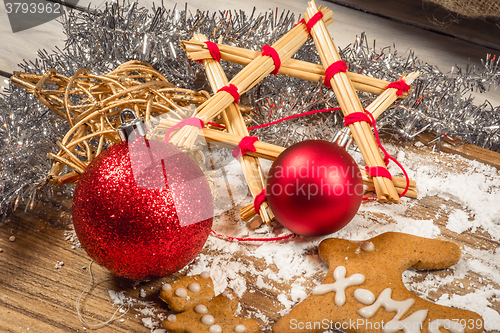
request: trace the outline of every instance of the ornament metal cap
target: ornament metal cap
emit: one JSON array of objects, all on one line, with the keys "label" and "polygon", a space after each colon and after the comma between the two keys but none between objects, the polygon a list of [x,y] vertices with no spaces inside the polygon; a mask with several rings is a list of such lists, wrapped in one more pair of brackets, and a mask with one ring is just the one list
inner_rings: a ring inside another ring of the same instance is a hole
[{"label": "ornament metal cap", "polygon": [[[140,136],[144,137],[146,134],[146,127],[143,118],[138,118],[133,110],[129,108],[124,108],[121,112],[119,117],[122,124],[117,128],[120,137],[122,141],[128,141],[131,136],[135,137]],[[126,121],[126,115],[129,114],[133,119]]]}]

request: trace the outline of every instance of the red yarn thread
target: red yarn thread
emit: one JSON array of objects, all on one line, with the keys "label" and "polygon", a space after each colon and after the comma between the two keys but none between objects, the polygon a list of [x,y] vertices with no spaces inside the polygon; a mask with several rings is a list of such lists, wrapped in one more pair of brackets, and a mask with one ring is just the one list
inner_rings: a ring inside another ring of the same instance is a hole
[{"label": "red yarn thread", "polygon": [[[356,122],[360,121],[364,121],[371,125],[375,124],[373,123],[374,119],[372,121],[367,114],[371,114],[369,111],[365,110],[366,113],[362,112],[355,112],[348,115],[344,117],[344,126],[348,126]],[[388,156],[389,156],[385,150],[384,151],[384,161],[385,165],[388,165],[390,160]],[[380,148],[382,143],[378,143]]]},{"label": "red yarn thread", "polygon": [[219,48],[217,44],[213,42],[209,41],[205,41],[207,42],[203,42],[206,44],[209,51],[213,59],[217,61],[218,62],[220,62],[221,58],[221,56]]},{"label": "red yarn thread", "polygon": [[322,109],[318,110],[314,110],[306,112],[299,114],[293,115],[283,118],[277,120],[272,122],[255,126],[251,127],[248,128],[249,131],[265,127],[272,125],[291,119],[305,116],[317,113],[328,112],[340,110],[342,109],[338,107],[336,108]]},{"label": "red yarn thread", "polygon": [[240,96],[238,92],[238,88],[233,84],[229,84],[228,86],[225,86],[219,89],[217,92],[224,91],[230,94],[233,98],[235,103],[238,104]]},{"label": "red yarn thread", "polygon": [[367,122],[368,124],[372,125],[371,119],[363,112],[356,112],[349,114],[344,117],[344,126],[346,127],[356,122],[363,121]]},{"label": "red yarn thread", "polygon": [[325,71],[324,85],[331,88],[331,84],[330,81],[333,77],[335,75],[339,73],[340,72],[346,72],[347,70],[347,66],[345,62],[341,60],[340,60],[333,63],[329,66],[327,68]]},{"label": "red yarn thread", "polygon": [[296,237],[298,235],[294,234],[290,234],[278,237],[268,238],[241,238],[224,235],[217,233],[213,230],[211,230],[211,233],[220,238],[223,239],[231,241],[246,242],[274,242]]},{"label": "red yarn thread", "polygon": [[392,88],[397,89],[396,95],[400,96],[404,94],[402,93],[408,92],[411,88],[404,80],[400,79],[400,80],[392,82],[385,88],[387,89]]},{"label": "red yarn thread", "polygon": [[260,208],[263,203],[263,202],[267,200],[266,194],[266,190],[264,188],[260,193],[255,196],[254,201],[254,209],[256,213],[256,214],[260,215]]},{"label": "red yarn thread", "polygon": [[312,28],[317,22],[323,18],[323,13],[321,12],[317,12],[316,14],[312,16],[310,20],[307,23],[304,18],[298,21],[295,25],[296,26],[302,23],[306,25],[306,28],[309,34],[310,34]]},{"label": "red yarn thread", "polygon": [[323,18],[323,14],[322,12],[318,12],[312,16],[308,22],[307,21],[306,27],[309,33],[311,33],[310,32],[312,28],[317,22]]},{"label": "red yarn thread", "polygon": [[258,142],[258,138],[253,136],[246,136],[241,139],[241,140],[238,145],[232,152],[233,157],[238,158],[243,155],[247,154],[249,152],[255,152],[256,150],[254,144],[257,140]]},{"label": "red yarn thread", "polygon": [[208,126],[209,125],[223,129],[227,128],[224,125],[212,122],[207,122]]},{"label": "red yarn thread", "polygon": [[399,196],[399,197],[403,197],[407,192],[409,188],[409,178],[403,166],[384,149],[386,148],[383,147],[379,138],[379,134],[377,129],[375,120],[373,116],[370,112],[366,111],[367,115],[369,116],[372,121],[374,132],[377,142],[378,145],[388,159],[392,160],[402,171],[405,177],[406,181],[406,185],[404,190]]},{"label": "red yarn thread", "polygon": [[371,177],[383,177],[388,178],[392,180],[392,176],[388,170],[386,168],[379,166],[370,167],[366,166],[365,168],[368,173]]},{"label": "red yarn thread", "polygon": [[[409,178],[403,166],[385,150],[380,140],[378,131],[376,126],[376,122],[373,116],[369,111],[365,110],[365,113],[362,113],[366,116],[369,117],[369,121],[362,119],[366,117],[358,115],[361,112],[351,113],[355,115],[351,117],[346,116],[349,121],[353,120],[353,122],[358,121],[366,121],[373,126],[375,136],[377,144],[384,154],[384,161],[388,164],[389,160],[392,160],[402,171],[405,177],[406,181],[406,185],[404,191],[398,197],[403,197],[407,192],[409,188]],[[371,173],[375,174],[378,176],[384,177],[392,179],[392,177],[386,168],[380,167],[375,167],[367,168],[367,172],[371,175]],[[382,171],[383,168],[386,171]]]},{"label": "red yarn thread", "polygon": [[281,61],[279,55],[275,49],[270,46],[266,44],[262,48],[262,55],[265,56],[269,56],[273,59],[275,67],[275,69],[270,73],[276,75],[277,75],[281,66]]},{"label": "red yarn thread", "polygon": [[298,21],[295,25],[296,26],[300,24],[302,24],[306,25],[306,29],[307,28],[307,24],[304,18],[302,18],[302,19]]},{"label": "red yarn thread", "polygon": [[170,128],[167,132],[165,136],[165,142],[167,142],[168,143],[170,135],[176,128],[179,128],[188,125],[194,126],[200,129],[204,127],[204,121],[199,118],[193,117],[182,120],[178,123]]}]

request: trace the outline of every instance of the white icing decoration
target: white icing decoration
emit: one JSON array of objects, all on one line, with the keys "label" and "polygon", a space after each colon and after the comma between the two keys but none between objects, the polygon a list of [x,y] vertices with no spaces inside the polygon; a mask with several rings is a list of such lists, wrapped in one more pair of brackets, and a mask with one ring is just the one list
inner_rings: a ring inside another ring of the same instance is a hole
[{"label": "white icing decoration", "polygon": [[354,295],[356,299],[357,300],[363,304],[368,305],[372,304],[375,300],[375,298],[374,294],[370,291],[366,289],[361,289],[361,288],[355,290]]},{"label": "white icing decoration", "polygon": [[201,322],[206,325],[213,325],[215,321],[214,317],[210,315],[207,314],[205,315],[201,318]]},{"label": "white icing decoration", "polygon": [[173,322],[177,320],[177,318],[175,314],[170,314],[167,318],[168,321]]},{"label": "white icing decoration", "polygon": [[237,325],[234,330],[237,333],[243,333],[247,331],[246,327],[243,325]]},{"label": "white icing decoration", "polygon": [[411,298],[403,301],[396,301],[391,298],[392,290],[391,288],[385,288],[378,297],[374,304],[360,309],[359,308],[358,312],[362,317],[367,318],[371,318],[381,306],[388,312],[397,311],[394,320],[399,320],[411,307],[414,304],[415,300]]},{"label": "white icing decoration", "polygon": [[182,298],[187,297],[187,293],[186,289],[182,288],[177,288],[175,291],[175,295]]},{"label": "white icing decoration", "polygon": [[211,325],[209,328],[209,332],[212,333],[221,333],[222,331],[222,330],[221,326],[214,324],[216,325]]},{"label": "white icing decoration", "polygon": [[200,286],[198,283],[191,283],[188,287],[188,288],[190,291],[195,293],[200,291],[201,287]]},{"label": "white icing decoration", "polygon": [[171,285],[167,283],[168,284],[164,284],[162,287],[162,290],[166,291],[170,291],[172,288],[172,286]]},{"label": "white icing decoration", "polygon": [[420,333],[422,328],[422,324],[426,317],[429,310],[425,309],[421,310],[415,312],[403,320],[397,320],[393,318],[392,320],[386,323],[383,327],[382,331],[385,333],[394,333],[398,331],[402,330],[406,333]]},{"label": "white icing decoration", "polygon": [[368,241],[364,242],[361,246],[361,249],[366,252],[370,252],[374,250],[375,248],[374,244],[372,242]]},{"label": "white icing decoration", "polygon": [[358,273],[354,274],[347,278],[345,278],[346,272],[346,268],[343,266],[339,266],[335,269],[333,274],[336,282],[331,284],[324,284],[316,286],[312,291],[312,295],[321,295],[333,291],[335,292],[335,301],[337,306],[341,306],[345,304],[346,298],[345,293],[345,289],[350,286],[358,285],[364,282],[365,279],[363,275]]},{"label": "white icing decoration", "polygon": [[447,330],[452,333],[463,333],[464,331],[464,327],[457,321],[450,320],[448,319],[437,319],[429,323],[428,328],[429,333],[440,333],[442,332],[438,329],[441,327],[445,328]]},{"label": "white icing decoration", "polygon": [[194,311],[199,314],[206,314],[208,311],[207,307],[205,305],[199,304],[195,306]]},{"label": "white icing decoration", "polygon": [[210,277],[210,273],[207,271],[205,271],[201,273],[200,276],[205,279],[209,278]]}]

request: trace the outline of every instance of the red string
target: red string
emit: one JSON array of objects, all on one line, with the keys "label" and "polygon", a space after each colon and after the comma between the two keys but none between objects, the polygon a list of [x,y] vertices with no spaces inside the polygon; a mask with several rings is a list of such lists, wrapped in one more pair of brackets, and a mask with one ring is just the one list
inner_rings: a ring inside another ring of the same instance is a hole
[{"label": "red string", "polygon": [[231,241],[248,242],[274,242],[296,237],[298,235],[294,234],[290,234],[282,236],[270,238],[241,238],[224,235],[217,233],[216,233],[212,228],[211,233],[220,238]]},{"label": "red string", "polygon": [[178,123],[170,128],[167,132],[165,136],[165,142],[167,142],[168,143],[170,135],[176,128],[179,128],[188,125],[194,126],[200,129],[204,127],[204,121],[199,118],[193,117],[182,120]]},{"label": "red string", "polygon": [[407,192],[409,188],[409,178],[403,166],[394,158],[389,154],[388,153],[382,145],[380,140],[378,131],[376,125],[375,119],[371,113],[365,110],[367,115],[369,116],[372,121],[375,136],[377,143],[379,147],[383,152],[387,158],[388,159],[392,160],[402,171],[405,177],[406,183],[405,189],[404,190],[399,196],[399,197],[403,197]]},{"label": "red string", "polygon": [[[364,121],[371,125],[373,125],[374,124],[367,114],[371,114],[369,111],[365,110],[365,112],[355,112],[345,116],[344,119],[344,126],[348,126],[356,122],[360,121]],[[385,165],[388,165],[390,160],[388,156],[390,156],[384,151],[384,161]],[[378,145],[381,146],[381,144]]]},{"label": "red string", "polygon": [[[248,128],[249,131],[269,126],[288,120],[313,114],[318,113],[328,112],[341,110],[340,106],[335,108],[324,109],[314,110],[310,111],[299,114],[293,115],[283,118],[277,120],[269,123],[258,125],[251,127]],[[224,129],[227,127],[221,124],[212,123],[208,123],[211,125]]]},{"label": "red string", "polygon": [[223,129],[227,128],[224,125],[212,122],[207,122],[208,126],[209,125]]},{"label": "red string", "polygon": [[386,87],[386,89],[393,88],[397,89],[396,95],[400,96],[404,94],[402,93],[408,92],[411,88],[404,80],[400,79],[400,80],[392,82]]},{"label": "red string", "polygon": [[219,89],[217,92],[224,91],[230,94],[233,98],[235,103],[238,104],[240,96],[238,92],[238,88],[233,84],[229,84],[228,86],[225,86]]},{"label": "red string", "polygon": [[217,44],[213,42],[209,41],[206,41],[205,43],[213,59],[217,61],[218,62],[220,62],[221,58],[221,56],[219,48]]},{"label": "red string", "polygon": [[336,108],[322,109],[318,110],[314,110],[306,112],[299,114],[293,115],[283,118],[277,120],[272,122],[255,126],[251,127],[248,128],[249,131],[273,125],[290,119],[301,117],[317,113],[328,112],[340,110],[342,109],[338,107]]},{"label": "red string", "polygon": [[233,157],[238,158],[243,155],[247,154],[249,152],[255,152],[256,150],[254,144],[257,140],[258,142],[258,138],[253,136],[246,136],[241,139],[241,140],[238,145],[232,152]]},{"label": "red string", "polygon": [[260,193],[255,196],[254,201],[254,209],[256,213],[256,214],[260,215],[260,208],[263,203],[267,200],[266,194],[266,190],[264,188]]},{"label": "red string", "polygon": [[340,60],[333,63],[329,66],[327,68],[325,71],[324,85],[331,88],[331,84],[330,81],[333,77],[335,75],[341,72],[346,72],[347,70],[347,66],[345,62],[341,60]]},{"label": "red string", "polygon": [[[361,112],[356,112],[349,115],[344,118],[346,126],[354,122],[359,121],[365,121],[372,125],[374,129],[374,132],[377,144],[384,154],[384,161],[387,165],[390,159],[395,162],[402,171],[405,177],[406,181],[406,185],[404,191],[398,196],[402,197],[406,194],[409,188],[409,178],[406,171],[400,163],[388,153],[382,145],[376,125],[376,122],[373,116],[369,111],[365,110],[364,116],[361,116]],[[392,177],[386,168],[377,166],[375,167],[371,167],[366,169],[369,174],[372,175],[384,177],[392,179]]]},{"label": "red string", "polygon": [[388,178],[392,180],[392,176],[388,170],[384,167],[378,166],[370,167],[366,166],[365,168],[368,173],[371,177],[383,177]]},{"label": "red string", "polygon": [[268,45],[264,45],[262,48],[262,55],[265,56],[269,56],[273,59],[275,67],[275,69],[270,73],[272,74],[277,75],[281,66],[281,61],[279,55],[275,49]]}]

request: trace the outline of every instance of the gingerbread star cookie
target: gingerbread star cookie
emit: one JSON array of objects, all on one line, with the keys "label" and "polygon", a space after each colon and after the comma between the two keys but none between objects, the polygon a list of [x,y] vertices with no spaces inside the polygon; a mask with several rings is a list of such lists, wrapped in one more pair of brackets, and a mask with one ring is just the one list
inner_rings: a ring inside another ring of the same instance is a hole
[{"label": "gingerbread star cookie", "polygon": [[341,239],[326,239],[319,244],[319,256],[328,264],[329,270],[323,283],[313,288],[311,295],[292,309],[290,313],[279,320],[273,327],[273,333],[300,332],[322,332],[326,330],[336,330],[359,333],[363,332],[394,333],[400,331],[407,333],[437,333],[441,332],[462,333],[479,333],[483,331],[483,318],[474,312],[439,305],[421,298],[409,291],[402,282],[402,274],[406,269],[429,270],[443,269],[454,265],[460,258],[460,248],[453,243],[434,239],[428,239],[411,235],[391,232],[380,235],[365,242],[353,242]]},{"label": "gingerbread star cookie", "polygon": [[167,303],[172,310],[179,313],[170,315],[163,323],[164,327],[168,332],[181,333],[200,333],[204,332],[211,333],[231,332],[242,333],[257,333],[261,331],[256,321],[235,316],[238,305],[238,299],[230,299],[223,295],[215,296],[213,288],[213,282],[206,271],[196,276],[182,277],[171,284],[163,286],[160,294],[160,298]]}]

